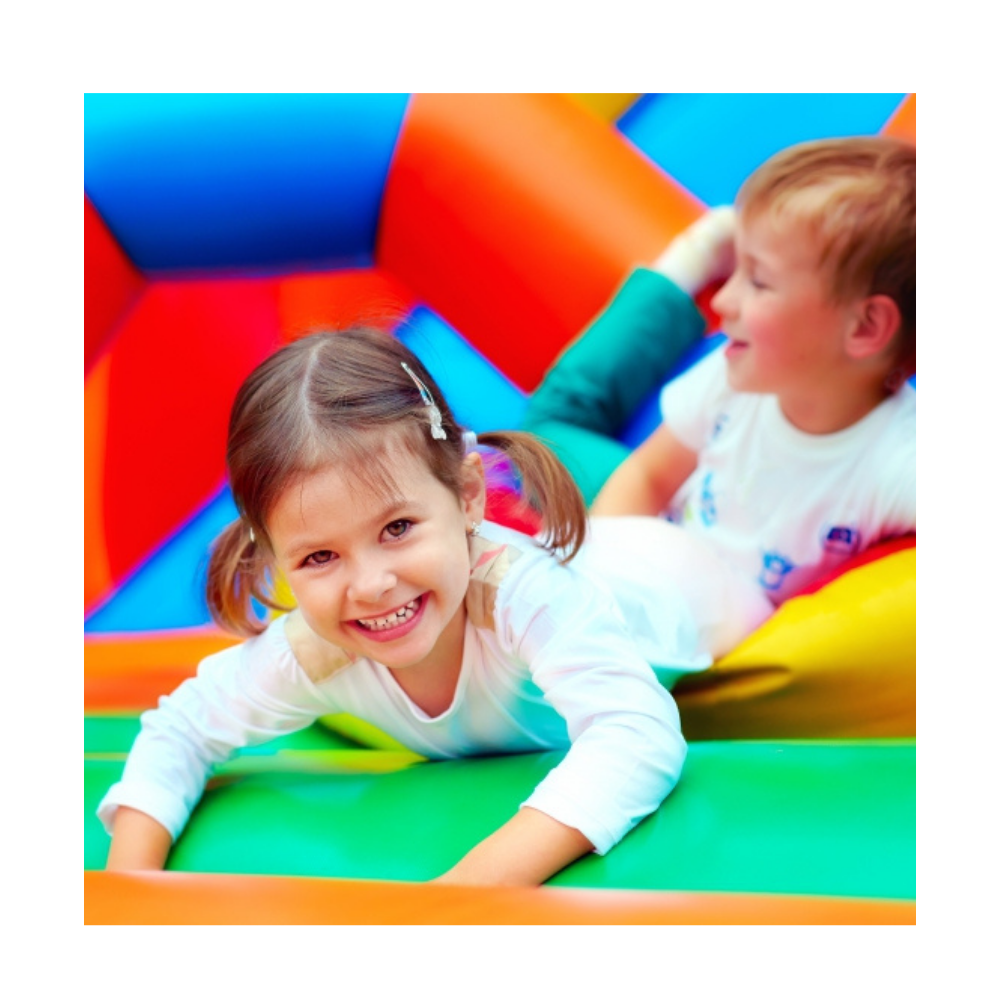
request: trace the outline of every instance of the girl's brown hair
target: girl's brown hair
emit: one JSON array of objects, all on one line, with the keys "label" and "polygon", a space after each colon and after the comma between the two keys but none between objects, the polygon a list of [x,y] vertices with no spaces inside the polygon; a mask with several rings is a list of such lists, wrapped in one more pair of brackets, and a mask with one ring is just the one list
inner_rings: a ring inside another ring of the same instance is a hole
[{"label": "girl's brown hair", "polygon": [[[249,375],[238,392],[231,411],[226,458],[229,483],[241,517],[226,528],[216,540],[209,560],[206,594],[212,617],[220,626],[243,637],[261,633],[267,625],[254,613],[252,599],[275,610],[289,610],[276,601],[268,574],[274,569],[266,519],[280,496],[291,483],[334,462],[343,463],[361,487],[383,495],[396,493],[388,457],[391,445],[399,444],[423,459],[436,478],[460,498],[464,481],[465,448],[461,429],[432,377],[413,353],[393,336],[370,327],[304,336],[272,354]],[[546,446],[528,433],[494,430],[478,435],[479,444],[502,452],[519,474],[523,501],[542,516],[542,544],[566,563],[579,551],[586,532],[586,509],[581,493],[565,467]],[[439,411],[444,439],[431,437],[430,410],[404,363],[426,388]]]}]

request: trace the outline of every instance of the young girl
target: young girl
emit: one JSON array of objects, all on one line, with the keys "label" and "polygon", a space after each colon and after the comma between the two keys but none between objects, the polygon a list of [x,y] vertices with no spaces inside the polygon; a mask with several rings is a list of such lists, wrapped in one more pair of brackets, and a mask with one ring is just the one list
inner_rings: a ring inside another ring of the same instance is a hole
[{"label": "young girl", "polygon": [[[480,443],[503,452],[520,473],[524,494],[544,516],[538,540],[483,520],[486,494],[484,463],[419,360],[393,337],[379,332],[353,330],[305,337],[274,353],[249,376],[237,396],[230,419],[227,460],[230,484],[241,517],[223,532],[212,551],[207,596],[216,622],[248,640],[202,661],[197,674],[145,715],[120,781],[109,790],[97,812],[112,836],[109,869],[160,869],[199,798],[213,766],[241,748],[306,727],[323,714],[346,712],[368,721],[428,758],[568,748],[568,752],[509,821],[457,862],[438,882],[536,885],[588,851],[603,854],[664,799],[678,780],[686,750],[674,701],[656,677],[625,624],[624,612],[601,583],[570,565],[585,539],[583,499],[564,468],[545,447],[526,434],[491,432]],[[687,670],[709,662],[685,628],[686,611],[660,608],[655,635],[672,662]],[[266,585],[277,571],[285,576],[298,607],[266,624],[256,617],[251,598],[280,611]]]}]

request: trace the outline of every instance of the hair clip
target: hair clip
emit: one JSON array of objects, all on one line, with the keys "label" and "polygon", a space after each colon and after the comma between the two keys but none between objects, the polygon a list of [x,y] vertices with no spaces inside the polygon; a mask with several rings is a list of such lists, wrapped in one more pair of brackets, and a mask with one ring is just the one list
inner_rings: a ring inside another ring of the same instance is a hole
[{"label": "hair clip", "polygon": [[251,525],[249,528],[249,539],[252,544],[256,544],[256,537],[254,529]]},{"label": "hair clip", "polygon": [[432,439],[445,440],[447,435],[442,425],[442,416],[428,389],[409,367],[405,362],[401,362],[401,366],[417,386],[422,400],[429,409],[429,417]]},{"label": "hair clip", "polygon": [[475,450],[478,444],[477,436],[475,432],[471,430],[464,430],[462,433],[462,438],[464,450],[466,454],[470,453]]}]

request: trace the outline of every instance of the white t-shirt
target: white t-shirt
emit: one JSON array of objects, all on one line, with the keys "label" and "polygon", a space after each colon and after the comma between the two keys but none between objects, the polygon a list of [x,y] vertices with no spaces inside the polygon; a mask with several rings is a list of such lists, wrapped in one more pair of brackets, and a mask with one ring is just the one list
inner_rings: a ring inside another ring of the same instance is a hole
[{"label": "white t-shirt", "polygon": [[706,540],[728,563],[757,582],[774,604],[779,604],[860,551],[881,540],[916,530],[916,391],[908,384],[851,427],[825,436],[803,433],[786,420],[774,395],[733,392],[727,384],[723,351],[716,349],[694,367],[667,385],[661,393],[662,418],[682,444],[698,453],[698,466],[674,497],[665,515],[687,531]]},{"label": "white t-shirt", "polygon": [[328,676],[311,678],[293,654],[285,633],[285,618],[276,619],[262,635],[204,659],[196,674],[142,717],[142,725],[121,777],[102,800],[97,812],[109,833],[116,808],[124,804],[149,814],[177,837],[202,793],[213,764],[226,760],[237,748],[258,744],[305,727],[321,715],[347,712],[371,723],[415,751],[433,759],[506,752],[570,749],[524,803],[581,831],[603,854],[660,803],[677,782],[686,752],[675,703],[642,656],[607,591],[571,566],[563,566],[525,535],[487,522],[472,542],[463,663],[452,705],[442,714],[431,718],[409,699],[383,664],[345,655]]}]

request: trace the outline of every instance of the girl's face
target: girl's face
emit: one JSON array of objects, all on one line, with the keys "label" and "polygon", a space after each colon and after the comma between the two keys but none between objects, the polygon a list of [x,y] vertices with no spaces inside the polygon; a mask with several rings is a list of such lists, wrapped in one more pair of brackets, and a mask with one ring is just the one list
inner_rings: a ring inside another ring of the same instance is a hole
[{"label": "girl's face", "polygon": [[460,499],[433,475],[423,460],[401,447],[394,447],[387,456],[400,495],[389,500],[366,490],[334,463],[289,486],[280,496],[267,522],[278,568],[284,573],[304,620],[316,635],[349,653],[373,659],[394,670],[425,668],[431,671],[457,669],[461,659],[465,619],[464,601],[470,574],[467,531],[482,518],[486,497],[481,457],[472,454],[465,459],[467,485]]}]

